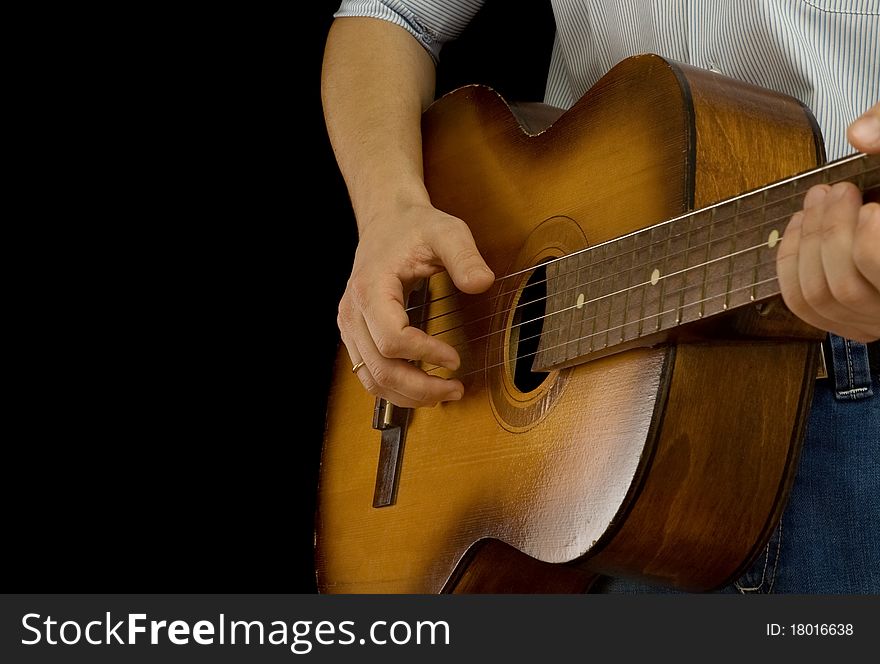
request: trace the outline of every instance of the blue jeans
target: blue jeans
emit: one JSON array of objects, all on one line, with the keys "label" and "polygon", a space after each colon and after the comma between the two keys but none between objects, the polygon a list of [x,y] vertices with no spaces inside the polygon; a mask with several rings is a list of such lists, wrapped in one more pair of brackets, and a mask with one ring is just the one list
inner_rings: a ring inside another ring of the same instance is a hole
[{"label": "blue jeans", "polygon": [[[786,510],[768,545],[747,573],[718,593],[880,594],[880,367],[869,366],[865,345],[847,341],[832,335],[829,340],[833,368],[829,366],[829,378],[817,381],[800,463]],[[592,592],[670,592],[665,589],[626,579],[602,579]]]}]

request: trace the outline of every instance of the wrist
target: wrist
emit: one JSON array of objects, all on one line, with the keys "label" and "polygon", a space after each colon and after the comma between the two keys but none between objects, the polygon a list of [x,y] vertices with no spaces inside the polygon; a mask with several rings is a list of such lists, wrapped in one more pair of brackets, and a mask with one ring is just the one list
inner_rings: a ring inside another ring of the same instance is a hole
[{"label": "wrist", "polygon": [[417,186],[407,187],[397,187],[392,191],[380,191],[374,190],[371,196],[353,204],[359,233],[363,233],[365,229],[377,223],[397,223],[409,216],[409,212],[416,208],[432,208],[430,198],[423,184],[419,182]]}]

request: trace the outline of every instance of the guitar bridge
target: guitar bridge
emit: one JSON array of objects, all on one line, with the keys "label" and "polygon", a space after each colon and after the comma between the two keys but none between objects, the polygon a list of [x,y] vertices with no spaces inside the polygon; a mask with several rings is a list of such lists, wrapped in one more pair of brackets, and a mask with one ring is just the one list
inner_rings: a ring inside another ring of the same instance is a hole
[{"label": "guitar bridge", "polygon": [[[372,507],[377,508],[395,505],[403,456],[406,429],[408,424],[411,409],[397,407],[383,398],[376,398],[372,425],[374,429],[381,431],[380,451]],[[424,280],[410,295],[407,302],[408,310],[416,312],[416,316],[411,316],[411,324],[423,328],[427,318],[428,280]]]},{"label": "guitar bridge", "polygon": [[376,508],[391,506],[396,502],[397,491],[402,463],[406,427],[409,418],[410,408],[396,408],[392,403],[377,397],[373,415],[373,428],[381,431],[381,439],[376,481],[372,506]]}]

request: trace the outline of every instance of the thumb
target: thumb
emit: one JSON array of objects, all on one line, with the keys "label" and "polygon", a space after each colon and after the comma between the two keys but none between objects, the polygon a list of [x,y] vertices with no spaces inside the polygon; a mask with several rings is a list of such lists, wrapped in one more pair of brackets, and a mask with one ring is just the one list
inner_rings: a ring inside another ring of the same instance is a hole
[{"label": "thumb", "polygon": [[871,108],[854,122],[850,126],[848,132],[848,137],[851,144],[857,149],[863,152],[870,153],[875,153],[880,152],[880,102]]},{"label": "thumb", "polygon": [[453,224],[438,225],[432,244],[435,254],[446,269],[457,288],[466,293],[475,294],[487,290],[494,281],[494,275],[479,253],[470,230],[464,222],[456,219]]}]

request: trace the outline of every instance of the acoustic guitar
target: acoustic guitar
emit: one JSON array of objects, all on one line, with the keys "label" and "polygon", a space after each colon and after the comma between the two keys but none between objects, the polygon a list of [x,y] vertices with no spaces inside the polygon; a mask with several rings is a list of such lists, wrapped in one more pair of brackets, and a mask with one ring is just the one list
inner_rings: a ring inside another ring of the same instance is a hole
[{"label": "acoustic guitar", "polygon": [[[462,401],[412,411],[374,400],[351,372],[348,354],[340,349],[331,390],[320,474],[316,535],[316,567],[319,591],[349,593],[527,592],[584,592],[599,574],[633,577],[688,590],[709,590],[734,581],[761,551],[780,517],[794,475],[818,364],[820,332],[799,322],[782,306],[773,261],[786,225],[810,185],[847,179],[875,196],[880,184],[879,158],[856,155],[824,167],[824,146],[811,112],[794,99],[712,73],[647,55],[622,61],[568,111],[509,106],[489,88],[468,86],[437,100],[423,115],[424,177],[434,205],[465,220],[497,279],[490,291],[474,297],[458,293],[445,273],[433,276],[409,304],[410,321],[455,346],[463,360],[456,374],[467,390]],[[450,376],[447,370],[425,365],[429,373]]]}]

